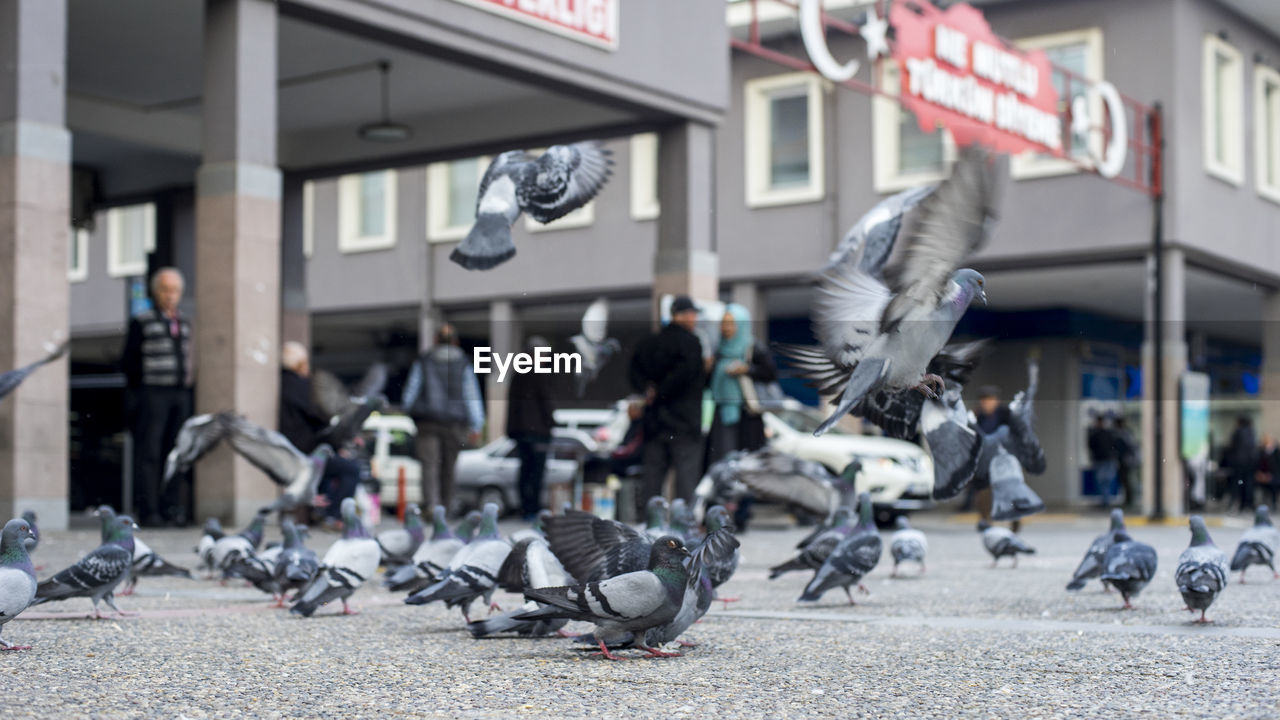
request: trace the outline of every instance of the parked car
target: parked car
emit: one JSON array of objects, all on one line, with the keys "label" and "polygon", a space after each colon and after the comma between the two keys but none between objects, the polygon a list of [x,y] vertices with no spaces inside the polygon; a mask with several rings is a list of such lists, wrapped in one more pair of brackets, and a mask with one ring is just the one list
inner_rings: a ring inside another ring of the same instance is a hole
[{"label": "parked car", "polygon": [[783,407],[764,413],[763,418],[770,445],[777,450],[821,464],[836,476],[855,458],[862,462],[862,470],[856,477],[856,491],[871,493],[877,522],[888,525],[898,515],[926,508],[932,504],[933,470],[931,459],[919,446],[908,442],[879,436],[856,435],[834,426],[820,437],[814,437],[813,432],[825,418],[814,410],[794,401],[787,401]]},{"label": "parked car", "polygon": [[[456,471],[455,497],[461,509],[478,508],[489,502],[498,504],[500,516],[520,507],[520,499],[517,481],[520,463],[515,442],[503,436],[478,449],[462,451],[459,455]],[[585,456],[596,450],[596,444],[586,431],[555,427],[553,431],[552,444],[547,457],[544,490],[543,505],[549,507],[552,485],[570,489]]]},{"label": "parked car", "polygon": [[[416,457],[415,448],[416,426],[413,420],[406,415],[374,413],[364,423],[362,430],[366,450],[370,457],[370,472],[380,483],[379,497],[383,507],[394,507],[398,499],[398,477],[403,468],[407,502],[421,504],[421,464]],[[429,513],[429,508],[423,511]]]}]

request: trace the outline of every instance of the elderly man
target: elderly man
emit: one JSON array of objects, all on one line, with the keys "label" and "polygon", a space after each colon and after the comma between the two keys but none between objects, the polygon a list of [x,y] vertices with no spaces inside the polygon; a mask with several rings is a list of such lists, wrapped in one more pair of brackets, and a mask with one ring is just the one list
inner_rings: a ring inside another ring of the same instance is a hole
[{"label": "elderly man", "polygon": [[154,306],[130,319],[121,362],[127,385],[126,416],[130,423],[133,443],[134,513],[145,525],[188,524],[191,498],[190,474],[181,475],[167,489],[163,484],[163,466],[166,455],[173,446],[180,427],[191,414],[193,373],[191,360],[193,331],[189,319],[181,315],[178,308],[183,292],[183,277],[176,268],[167,267],[156,271],[150,285]]},{"label": "elderly man", "polygon": [[329,424],[329,420],[315,406],[312,400],[309,357],[305,346],[295,341],[288,341],[282,346],[281,361],[280,403],[278,425],[279,431],[301,452],[310,453],[316,445],[316,434]]}]

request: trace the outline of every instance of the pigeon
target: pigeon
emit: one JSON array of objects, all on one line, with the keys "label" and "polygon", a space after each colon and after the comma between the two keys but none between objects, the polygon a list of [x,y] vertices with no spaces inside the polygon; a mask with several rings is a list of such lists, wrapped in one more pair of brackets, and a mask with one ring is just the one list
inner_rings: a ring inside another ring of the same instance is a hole
[{"label": "pigeon", "polygon": [[468,543],[475,538],[482,520],[482,513],[478,510],[470,510],[453,530],[454,534],[465,543]]},{"label": "pigeon", "polygon": [[[38,584],[25,542],[36,537],[36,531],[26,519],[17,518],[8,521],[0,533],[0,630],[29,606],[35,597]],[[0,650],[28,650],[30,646],[11,645],[0,638]]]},{"label": "pigeon", "polygon": [[1005,445],[995,439],[1008,435],[1007,428],[1002,427],[1000,432],[984,438],[984,456],[994,441],[994,452],[990,461],[988,471],[991,483],[992,499],[991,519],[998,521],[1016,520],[1029,515],[1041,512],[1045,509],[1045,504],[1025,481],[1022,466],[1017,458],[1007,450]]},{"label": "pigeon", "polygon": [[719,473],[722,482],[740,483],[754,498],[784,503],[821,518],[828,518],[840,503],[841,495],[836,486],[841,482],[820,464],[777,451],[767,446],[749,453],[730,453],[718,468],[708,470],[709,474]]},{"label": "pigeon", "polygon": [[285,539],[280,554],[274,563],[273,574],[276,587],[279,594],[276,607],[283,607],[284,596],[290,591],[299,591],[314,579],[320,567],[320,561],[315,552],[304,546],[301,530],[287,517],[282,523],[282,532]]},{"label": "pigeon", "polygon": [[833,517],[831,526],[817,535],[801,549],[795,557],[779,565],[770,568],[769,580],[775,579],[792,570],[819,570],[837,546],[854,532],[855,528],[852,522],[852,511],[847,507],[839,507]]},{"label": "pigeon", "polygon": [[448,608],[459,607],[465,622],[470,623],[470,606],[477,598],[483,598],[492,610],[498,607],[491,602],[499,573],[511,550],[511,542],[501,537],[496,527],[498,508],[495,503],[487,503],[483,509],[481,524],[476,538],[455,554],[448,566],[433,584],[405,598],[404,603],[412,605],[420,605],[442,600]]},{"label": "pigeon", "polygon": [[678,654],[663,652],[639,640],[650,629],[672,622],[681,608],[689,580],[689,571],[683,562],[690,554],[680,539],[673,536],[665,536],[652,542],[646,568],[579,585],[525,590],[525,597],[543,606],[515,616],[519,620],[536,620],[558,618],[591,622],[596,625],[595,636],[602,655],[611,660],[621,659],[609,651],[608,645],[629,636],[639,649],[646,651],[650,657],[670,657]]},{"label": "pigeon", "polygon": [[578,583],[587,584],[628,573],[646,569],[651,556],[652,542],[648,536],[623,523],[598,517],[590,513],[569,509],[562,515],[553,517],[546,524],[546,535],[550,549],[566,570]]},{"label": "pigeon", "polygon": [[13,391],[30,375],[37,369],[62,357],[67,351],[69,347],[69,341],[64,341],[56,346],[51,343],[46,343],[44,347],[46,354],[41,358],[25,366],[5,372],[0,374],[0,399],[2,399]]},{"label": "pigeon", "polygon": [[946,386],[941,376],[927,374],[929,362],[943,347],[972,300],[986,301],[982,274],[958,265],[986,241],[988,216],[995,198],[995,183],[985,150],[972,145],[961,152],[950,177],[920,203],[919,218],[904,244],[900,266],[886,269],[887,282],[859,267],[852,258],[822,274],[813,313],[814,330],[821,343],[818,348],[783,346],[779,348],[823,393],[840,395],[836,409],[813,433],[818,437],[845,415],[857,410],[868,395],[880,389],[895,390],[918,388],[932,397]]},{"label": "pigeon", "polygon": [[981,533],[984,548],[993,556],[992,567],[996,567],[999,559],[1003,557],[1013,557],[1013,567],[1017,567],[1018,553],[1034,554],[1036,551],[1010,530],[1001,526],[994,526],[984,520],[979,522],[978,528]]},{"label": "pigeon", "polygon": [[588,385],[595,381],[601,370],[613,356],[620,352],[621,346],[617,339],[607,337],[607,325],[609,310],[608,298],[602,297],[590,304],[583,316],[581,333],[571,337],[570,341],[581,360],[581,372],[575,376],[577,397],[582,399]]},{"label": "pigeon", "polygon": [[957,390],[952,396],[933,399],[914,389],[891,391],[882,389],[868,395],[858,412],[863,419],[879,427],[886,436],[918,444],[924,437],[924,430],[921,426],[922,414],[925,406],[931,404],[944,409],[958,401],[960,405],[959,421],[962,426],[967,426],[967,415],[959,392],[968,382],[988,344],[985,340],[947,344],[929,362],[927,373],[942,377],[948,388]]},{"label": "pigeon", "polygon": [[896,577],[898,566],[904,562],[915,562],[920,564],[921,574],[926,573],[926,566],[925,559],[928,547],[926,536],[920,530],[912,528],[906,516],[900,515],[895,519],[896,530],[890,540],[890,550],[894,563],[894,567],[890,577]]},{"label": "pigeon", "polygon": [[211,517],[206,520],[202,534],[194,551],[198,558],[197,569],[205,571],[210,577],[214,569],[213,550],[216,542],[226,536],[220,522],[216,517]]},{"label": "pigeon", "polygon": [[388,369],[384,363],[379,362],[371,365],[362,378],[355,386],[348,388],[331,372],[321,369],[314,370],[311,375],[312,403],[321,414],[330,417],[330,424],[319,431],[316,438],[317,443],[340,449],[345,447],[358,435],[369,416],[385,407],[387,402],[382,393],[387,383]]},{"label": "pigeon", "polygon": [[1111,546],[1106,550],[1103,558],[1100,579],[1118,590],[1123,598],[1125,609],[1133,609],[1130,599],[1137,596],[1154,576],[1157,568],[1157,553],[1150,545],[1134,541],[1122,526],[1113,532]]},{"label": "pigeon", "polygon": [[545,225],[585,205],[600,191],[611,175],[611,152],[594,140],[566,145],[550,146],[543,155],[535,158],[522,149],[502,153],[492,161],[481,180],[477,195],[476,222],[465,238],[451,254],[449,259],[469,270],[488,270],[506,261],[517,253],[509,230],[522,212],[526,212],[535,220]]},{"label": "pigeon", "polygon": [[1105,567],[1104,559],[1108,550],[1114,543],[1114,536],[1116,532],[1125,530],[1123,511],[1118,508],[1111,510],[1110,529],[1094,539],[1073,575],[1071,582],[1066,586],[1066,590],[1081,590],[1089,579],[1099,577]]},{"label": "pigeon", "polygon": [[[523,594],[524,590],[571,585],[576,583],[552,552],[546,540],[541,538],[525,538],[515,544],[498,572],[498,583],[501,588],[510,592]],[[478,638],[505,632],[514,632],[523,636],[541,637],[560,630],[568,621],[564,618],[555,618],[531,620],[518,620],[515,616],[538,609],[538,604],[529,601],[519,609],[471,622],[467,626],[473,637]]]},{"label": "pigeon", "polygon": [[1202,614],[1196,623],[1208,623],[1205,613],[1228,583],[1229,568],[1225,554],[1214,545],[1201,516],[1193,515],[1188,522],[1193,536],[1190,545],[1180,556],[1175,575],[1176,583],[1189,611],[1199,610]]},{"label": "pigeon", "polygon": [[[170,563],[153,551],[148,545],[135,535],[133,539],[133,555],[132,568],[124,589],[117,593],[122,596],[132,595],[138,579],[142,575],[155,576],[174,576],[192,579],[191,573],[187,570]],[[117,516],[112,506],[103,504],[94,512],[101,518],[101,542],[107,543],[117,522]]]},{"label": "pigeon", "polygon": [[32,553],[37,548],[40,538],[40,534],[37,525],[37,516],[35,512],[31,510],[27,510],[22,513],[22,519],[27,522],[30,531],[30,535],[24,539],[24,544],[28,554]]},{"label": "pigeon", "polygon": [[290,609],[291,613],[311,617],[318,608],[334,600],[340,600],[343,606],[342,615],[357,614],[348,606],[348,599],[364,582],[376,572],[381,554],[378,544],[369,534],[363,522],[357,515],[355,499],[345,498],[340,508],[344,530],[343,537],[336,541],[325,554],[320,567],[314,578],[299,594],[299,598]]},{"label": "pigeon", "polygon": [[103,618],[98,607],[99,601],[103,601],[120,616],[127,615],[114,604],[114,589],[127,578],[131,571],[134,545],[133,530],[136,526],[130,516],[122,515],[117,518],[111,529],[108,540],[72,565],[39,584],[32,605],[78,597],[88,597],[92,600],[94,609],[92,617],[99,619]]},{"label": "pigeon", "polygon": [[692,510],[683,498],[675,498],[670,505],[670,533],[681,537],[689,548],[701,540],[702,534],[698,526]]},{"label": "pigeon", "polygon": [[1272,524],[1267,506],[1261,505],[1255,509],[1255,524],[1242,535],[1232,559],[1230,569],[1241,573],[1240,583],[1245,584],[1245,570],[1250,565],[1265,565],[1273,571],[1273,578],[1280,579],[1280,574],[1275,571],[1275,556],[1280,547],[1280,531]]},{"label": "pigeon", "polygon": [[670,510],[668,502],[662,496],[654,496],[649,499],[646,505],[646,522],[645,533],[651,540],[670,534],[669,522]]},{"label": "pigeon", "polygon": [[[713,588],[717,588],[727,582],[736,571],[740,562],[740,554],[735,539],[735,545],[732,552],[724,553],[707,551],[705,555],[704,569]],[[731,535],[734,529],[727,509],[718,505],[710,508],[704,521],[708,534],[691,554],[696,554],[711,542],[710,538],[722,530]]]},{"label": "pigeon", "polygon": [[[448,565],[452,558],[465,544],[464,540],[447,527],[445,509],[442,505],[436,505],[433,515],[433,534],[431,539],[421,544],[413,555],[410,564],[400,567],[387,575],[384,584],[391,590],[413,593],[430,585]],[[475,518],[470,515],[459,525],[458,534],[469,535],[479,517],[479,513],[474,513]]]},{"label": "pigeon", "polygon": [[849,587],[855,585],[865,593],[870,593],[860,580],[879,563],[882,552],[882,541],[874,523],[870,493],[862,493],[859,498],[859,522],[852,533],[838,544],[818,569],[800,597],[800,602],[816,602],[828,591],[837,587],[844,589],[851,605],[855,604]]},{"label": "pigeon", "polygon": [[266,549],[262,554],[252,554],[241,556],[230,562],[224,571],[224,577],[243,579],[261,591],[270,594],[274,602],[273,607],[283,607],[283,596],[275,575],[276,562],[282,550],[281,546]]},{"label": "pigeon", "polygon": [[[659,648],[678,639],[685,631],[706,614],[713,600],[720,599],[715,596],[715,583],[712,577],[712,568],[717,567],[723,569],[731,565],[736,569],[740,542],[733,536],[731,527],[724,523],[700,541],[685,561],[688,577],[680,607],[675,616],[670,622],[648,629],[644,637],[644,645],[653,648]],[[718,509],[727,516],[727,511],[718,505],[714,510]],[[682,646],[692,646],[694,644],[680,641]],[[634,646],[634,636],[631,641]]]},{"label": "pigeon", "polygon": [[215,542],[209,553],[212,567],[216,570],[223,571],[231,564],[241,558],[253,556],[262,542],[265,519],[268,513],[261,509],[248,526],[238,534],[222,537]]},{"label": "pigeon", "polygon": [[550,510],[544,508],[536,514],[530,526],[516,531],[509,537],[513,544],[520,542],[526,539],[545,539],[545,535],[544,530],[546,521],[554,515]]},{"label": "pigeon", "polygon": [[425,531],[419,506],[411,503],[406,509],[403,527],[390,529],[377,534],[376,539],[382,551],[382,563],[388,567],[404,565],[410,563],[414,554],[425,538]]},{"label": "pigeon", "polygon": [[910,226],[908,218],[924,199],[938,190],[935,183],[905,190],[881,201],[859,219],[841,240],[829,258],[824,270],[832,270],[854,260],[864,272],[879,276],[888,261],[904,226]]}]

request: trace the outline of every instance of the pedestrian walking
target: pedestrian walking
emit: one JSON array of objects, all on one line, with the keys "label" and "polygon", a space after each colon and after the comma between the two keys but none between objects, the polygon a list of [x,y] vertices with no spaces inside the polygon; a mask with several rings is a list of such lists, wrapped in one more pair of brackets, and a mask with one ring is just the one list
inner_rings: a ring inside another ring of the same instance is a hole
[{"label": "pedestrian walking", "polygon": [[[520,464],[518,479],[522,513],[526,521],[533,521],[542,507],[543,483],[554,421],[554,408],[549,375],[541,373],[516,373],[509,382],[506,433],[515,442]],[[540,348],[549,348],[551,343],[539,336],[532,336],[526,343],[528,352],[532,355]]]}]

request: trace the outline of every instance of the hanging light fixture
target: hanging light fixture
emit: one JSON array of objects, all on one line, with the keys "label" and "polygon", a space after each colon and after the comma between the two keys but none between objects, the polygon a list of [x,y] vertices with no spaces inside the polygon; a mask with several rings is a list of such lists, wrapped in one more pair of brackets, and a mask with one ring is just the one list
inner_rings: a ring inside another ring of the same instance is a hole
[{"label": "hanging light fixture", "polygon": [[361,139],[374,142],[397,142],[409,139],[413,134],[412,129],[408,126],[390,121],[389,109],[389,80],[390,62],[384,60],[377,62],[381,78],[381,95],[382,117],[380,121],[363,125],[358,130],[358,134]]}]

